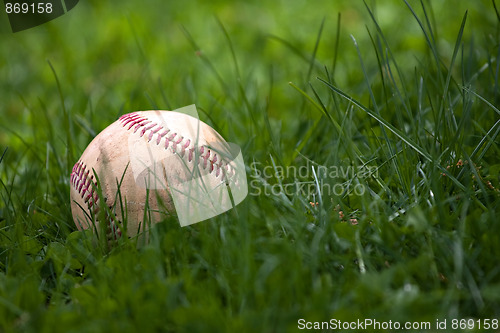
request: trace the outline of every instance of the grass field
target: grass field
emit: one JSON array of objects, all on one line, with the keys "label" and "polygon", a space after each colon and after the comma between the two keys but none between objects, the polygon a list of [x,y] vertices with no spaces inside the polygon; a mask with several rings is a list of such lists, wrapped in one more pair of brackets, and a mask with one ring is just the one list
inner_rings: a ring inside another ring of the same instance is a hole
[{"label": "grass field", "polygon": [[[499,147],[500,119],[500,3],[493,1],[418,2],[390,1],[211,1],[119,1],[81,1],[65,15],[46,24],[18,33],[10,33],[4,13],[1,21],[0,72],[0,332],[301,332],[319,322],[337,323],[376,320],[381,327],[368,326],[344,331],[395,331],[399,322],[403,331],[477,331],[490,325],[491,331],[500,331],[500,151]],[[70,170],[92,138],[121,115],[138,110],[170,110],[196,103],[202,119],[243,150],[249,188],[248,197],[235,209],[204,222],[181,228],[175,219],[155,225],[149,245],[137,248],[133,239],[121,239],[111,249],[90,232],[77,231],[71,215],[69,191]],[[403,329],[406,322],[414,325],[412,329]]]}]

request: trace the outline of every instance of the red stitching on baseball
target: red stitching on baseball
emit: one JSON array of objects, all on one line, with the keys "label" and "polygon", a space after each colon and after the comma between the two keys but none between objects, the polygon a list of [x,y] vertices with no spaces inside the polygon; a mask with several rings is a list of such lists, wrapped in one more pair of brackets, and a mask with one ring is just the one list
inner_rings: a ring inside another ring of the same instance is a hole
[{"label": "red stitching on baseball", "polygon": [[168,129],[166,130],[162,133],[158,134],[157,143],[157,145],[159,145],[161,140],[163,137],[164,136],[171,130]]},{"label": "red stitching on baseball", "polygon": [[140,134],[141,138],[145,133],[146,131],[151,129],[152,128],[156,126],[157,125],[153,123],[152,125],[151,123],[151,125],[144,128],[143,129],[141,132],[141,136]]},{"label": "red stitching on baseball", "polygon": [[154,134],[156,133],[163,128],[162,126],[158,126],[156,129],[151,131],[148,138],[148,142],[150,142]]},{"label": "red stitching on baseball", "polygon": [[201,156],[203,159],[203,168],[206,169],[207,167],[207,161],[210,156],[210,149],[207,149],[207,154],[205,156]]},{"label": "red stitching on baseball", "polygon": [[139,121],[137,120],[142,118],[141,117],[135,113],[130,113],[132,114],[127,114],[122,116],[119,120],[122,122],[123,126],[125,126],[130,123],[130,126],[127,128],[129,129],[133,126]]},{"label": "red stitching on baseball", "polygon": [[[94,186],[97,186],[97,182],[94,179],[93,175],[89,176],[90,172],[82,161],[78,161],[74,166],[71,173],[70,178],[70,182],[77,191],[82,199],[87,205],[90,210],[97,201],[98,197],[97,193],[94,193]],[[97,209],[94,213],[98,213]]]},{"label": "red stitching on baseball", "polygon": [[189,139],[187,139],[185,144],[181,147],[181,157],[184,157],[186,148],[189,147],[190,143],[191,140]]},{"label": "red stitching on baseball", "polygon": [[[170,141],[175,141],[174,140],[177,135],[177,133],[173,133],[168,139]],[[173,146],[172,148],[175,152],[175,146],[176,146],[175,142],[173,142]],[[167,149],[167,146],[166,147]]]},{"label": "red stitching on baseball", "polygon": [[[94,175],[89,176],[90,172],[82,161],[78,161],[73,167],[70,177],[70,182],[78,192],[81,198],[86,203],[88,210],[92,212],[96,217],[100,210],[98,203],[99,198],[98,194],[95,190],[97,183],[94,179]],[[105,220],[108,224],[108,229],[114,238],[117,239],[123,235],[113,220],[109,218],[107,210]],[[123,118],[126,123],[131,117]]]},{"label": "red stitching on baseball", "polygon": [[[157,134],[156,144],[159,145],[164,137],[165,141],[164,148],[168,149],[171,141],[172,143],[172,149],[175,153],[177,150],[177,146],[180,145],[180,153],[181,157],[184,157],[186,149],[188,150],[187,162],[193,162],[195,150],[198,150],[199,156],[197,163],[204,169],[208,168],[208,172],[212,174],[215,169],[215,177],[219,177],[222,173],[221,181],[227,180],[228,176],[232,176],[235,172],[227,163],[223,163],[223,159],[218,157],[217,153],[213,152],[208,147],[203,146],[188,148],[191,144],[191,140],[175,133],[168,136],[167,135],[171,130],[162,126],[137,113],[130,113],[121,116],[119,119],[123,127],[130,131],[133,127],[133,133],[136,133],[140,128],[142,132],[138,133],[140,137],[144,136],[147,131],[150,131],[148,135],[148,143],[152,140],[155,134]],[[221,172],[223,167],[226,169],[225,172]],[[182,146],[182,141],[186,139],[186,141]],[[178,136],[177,140],[174,139]],[[163,128],[164,130],[160,132]]]},{"label": "red stitching on baseball", "polygon": [[[180,138],[176,141],[174,141],[172,149],[174,150],[174,153],[177,149],[177,145],[181,143],[184,138],[181,136],[178,137]],[[181,148],[182,150],[182,147]]]},{"label": "red stitching on baseball", "polygon": [[146,125],[146,124],[151,122],[152,121],[148,121],[145,119],[137,123],[136,127],[135,125],[134,133],[136,133],[138,129],[142,126]]},{"label": "red stitching on baseball", "polygon": [[195,150],[195,148],[191,148],[190,150],[189,148],[189,152],[188,161],[191,162],[193,158],[193,154]]}]

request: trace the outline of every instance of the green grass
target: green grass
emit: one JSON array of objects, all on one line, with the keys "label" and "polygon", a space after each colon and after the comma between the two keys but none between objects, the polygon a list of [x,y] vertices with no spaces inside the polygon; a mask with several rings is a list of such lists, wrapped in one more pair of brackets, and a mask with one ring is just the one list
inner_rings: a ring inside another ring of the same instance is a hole
[{"label": "green grass", "polygon": [[[157,332],[297,332],[300,318],[309,322],[337,320],[417,321],[435,323],[446,319],[451,332],[453,319],[472,319],[476,320],[500,318],[500,243],[500,177],[499,141],[500,123],[500,20],[491,1],[460,1],[453,3],[356,2],[223,2],[198,3],[121,1],[119,9],[106,2],[86,1],[58,20],[17,34],[3,33],[0,57],[0,332]],[[111,249],[90,232],[77,232],[70,212],[69,179],[71,168],[92,138],[120,115],[135,110],[172,109],[195,103],[202,119],[241,147],[247,168],[249,195],[237,208],[207,221],[183,228],[174,219],[155,225],[150,244],[137,249],[133,240],[121,239]]]}]

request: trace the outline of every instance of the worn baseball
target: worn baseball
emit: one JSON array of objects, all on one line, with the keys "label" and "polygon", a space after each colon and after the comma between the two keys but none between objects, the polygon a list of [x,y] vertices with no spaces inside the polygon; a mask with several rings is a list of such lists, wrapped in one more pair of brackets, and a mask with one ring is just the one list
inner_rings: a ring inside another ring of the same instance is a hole
[{"label": "worn baseball", "polygon": [[[100,233],[105,229],[107,237],[119,237],[126,233],[130,238],[149,228],[149,223],[157,223],[169,216],[177,215],[175,204],[183,204],[183,197],[195,198],[189,189],[186,185],[201,178],[203,190],[209,189],[208,193],[224,193],[212,191],[215,189],[224,188],[234,169],[230,155],[228,144],[213,128],[196,118],[183,113],[171,111],[141,111],[124,115],[105,129],[93,139],[73,168],[70,177],[71,208],[74,221],[78,229],[91,229]],[[209,194],[217,200],[228,200],[222,195]],[[188,214],[193,210],[190,205],[186,210]],[[172,199],[175,190],[177,201]]]}]

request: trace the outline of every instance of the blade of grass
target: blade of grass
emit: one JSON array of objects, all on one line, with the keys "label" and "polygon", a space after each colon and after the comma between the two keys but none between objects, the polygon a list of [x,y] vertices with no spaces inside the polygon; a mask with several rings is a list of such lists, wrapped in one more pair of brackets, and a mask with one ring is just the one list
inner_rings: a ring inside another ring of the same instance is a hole
[{"label": "blade of grass", "polygon": [[231,56],[235,70],[237,80],[240,81],[241,79],[238,63],[235,51],[233,45],[233,44],[227,31],[225,27],[218,17],[216,16],[215,18],[218,25],[221,30],[222,31],[230,50]]},{"label": "blade of grass", "polygon": [[[374,14],[364,0],[365,6],[369,14],[371,19],[374,24],[378,34],[377,36],[382,39],[385,52],[382,50],[382,46],[379,46],[380,51],[378,53],[376,45],[381,43],[375,43],[375,41],[368,29],[369,36],[372,41],[379,64],[379,70],[381,74],[382,81],[384,85],[384,93],[386,92],[385,87],[384,77],[382,69],[382,64],[385,64],[389,72],[389,75],[393,83],[393,86],[396,91],[399,98],[407,113],[409,119],[412,119],[410,110],[408,106],[407,107],[408,96],[402,97],[401,90],[405,93],[408,91],[402,72],[395,58],[389,43],[378,22]],[[391,59],[402,87],[402,89],[398,89],[395,78],[392,72],[390,64]],[[385,61],[382,62],[379,58],[380,57],[384,59],[383,54],[385,54]]]},{"label": "blade of grass", "polygon": [[[376,113],[380,116],[379,107],[370,84],[368,75],[366,71],[365,65],[361,55],[361,52],[357,43],[356,39],[351,34],[351,39],[352,39],[358,55],[358,59],[360,64],[363,75],[365,79],[366,87],[370,96],[371,102]],[[407,177],[403,177],[401,170],[402,167],[398,158],[392,159],[394,165],[394,169],[395,169],[400,182],[405,188],[407,195],[411,195],[410,187]],[[390,140],[386,132],[384,127],[382,126],[381,130],[391,157],[395,155],[394,149]],[[400,114],[397,111],[396,114]]]},{"label": "blade of grass", "polygon": [[496,1],[494,0],[492,0],[493,7],[496,14],[497,19],[500,23],[500,14],[498,9],[496,5]]},{"label": "blade of grass", "polygon": [[4,152],[3,152],[1,157],[0,158],[0,164],[2,162],[5,155],[8,149],[8,148],[7,146],[4,150]]},{"label": "blade of grass", "polygon": [[190,44],[198,56],[205,64],[215,76],[218,81],[225,92],[229,93],[230,91],[227,85],[217,70],[214,65],[210,60],[201,50],[201,49],[187,29],[182,25],[181,24],[181,29]]},{"label": "blade of grass", "polygon": [[167,109],[170,110],[172,109],[172,107],[167,97],[166,98],[165,90],[163,86],[163,83],[161,79],[162,78],[158,78],[158,87],[160,91],[162,99]]},{"label": "blade of grass", "polygon": [[324,17],[321,22],[320,28],[318,32],[314,48],[309,62],[309,66],[306,78],[306,81],[309,81],[310,78],[313,70],[317,52],[321,38],[322,32],[324,27],[325,19]]},{"label": "blade of grass", "polygon": [[74,144],[72,139],[73,135],[72,134],[71,117],[70,113],[66,109],[64,99],[60,82],[56,72],[53,66],[49,60],[47,61],[53,73],[56,83],[60,99],[61,106],[63,113],[63,122],[66,134],[66,149],[67,153],[66,160],[66,168],[70,168],[73,164],[74,157],[73,156],[73,148]]},{"label": "blade of grass", "polygon": [[316,102],[304,91],[292,82],[289,82],[289,85],[296,90],[317,108],[322,114],[326,116],[328,120],[332,123],[339,133],[340,134],[342,134],[342,129],[340,125],[335,121],[326,108],[323,104],[320,105]]},{"label": "blade of grass", "polygon": [[[478,153],[481,147],[488,138],[495,128],[497,128],[496,133],[488,140],[490,140],[481,153],[478,158],[480,161],[484,156],[484,155],[491,146],[495,141],[499,133],[500,129],[500,120],[497,120],[495,123],[482,138],[473,151],[469,159],[474,159],[476,154]],[[466,87],[461,88],[474,95],[486,104],[491,108],[498,114],[500,114],[500,110],[484,98],[475,92]],[[462,169],[461,173],[464,171]]]},{"label": "blade of grass", "polygon": [[309,62],[309,60],[305,53],[300,49],[296,47],[292,44],[286,40],[280,37],[273,35],[269,35],[269,38],[277,41],[284,45],[288,48],[295,54],[300,58],[306,62]]},{"label": "blade of grass", "polygon": [[332,66],[332,77],[334,76],[336,69],[338,54],[339,45],[340,41],[341,19],[341,14],[339,11],[337,19],[337,24],[335,38],[335,43],[333,55]]},{"label": "blade of grass", "polygon": [[328,82],[321,78],[317,78],[322,82],[329,88],[347,100],[355,105],[370,116],[376,120],[388,129],[398,137],[405,143],[414,150],[427,160],[431,162],[451,179],[460,189],[465,190],[465,187],[443,167],[434,160],[431,155],[405,135],[391,124],[374,112],[364,106],[359,102],[339,89],[335,87]]},{"label": "blade of grass", "polygon": [[[340,124],[333,118],[321,99],[312,85],[310,85],[313,92],[318,102],[315,102],[307,93],[291,82],[288,84],[295,89],[317,108],[317,109],[322,112],[337,130],[339,137],[345,137],[345,132]],[[354,144],[352,140],[339,140],[347,146],[345,147],[352,149],[357,154],[357,158],[361,160],[360,156],[362,156],[362,154],[358,147]],[[300,151],[296,149],[293,154],[294,159]],[[346,120],[347,112],[343,119]],[[304,142],[302,146],[306,144]],[[346,150],[349,152],[349,149]]]}]

